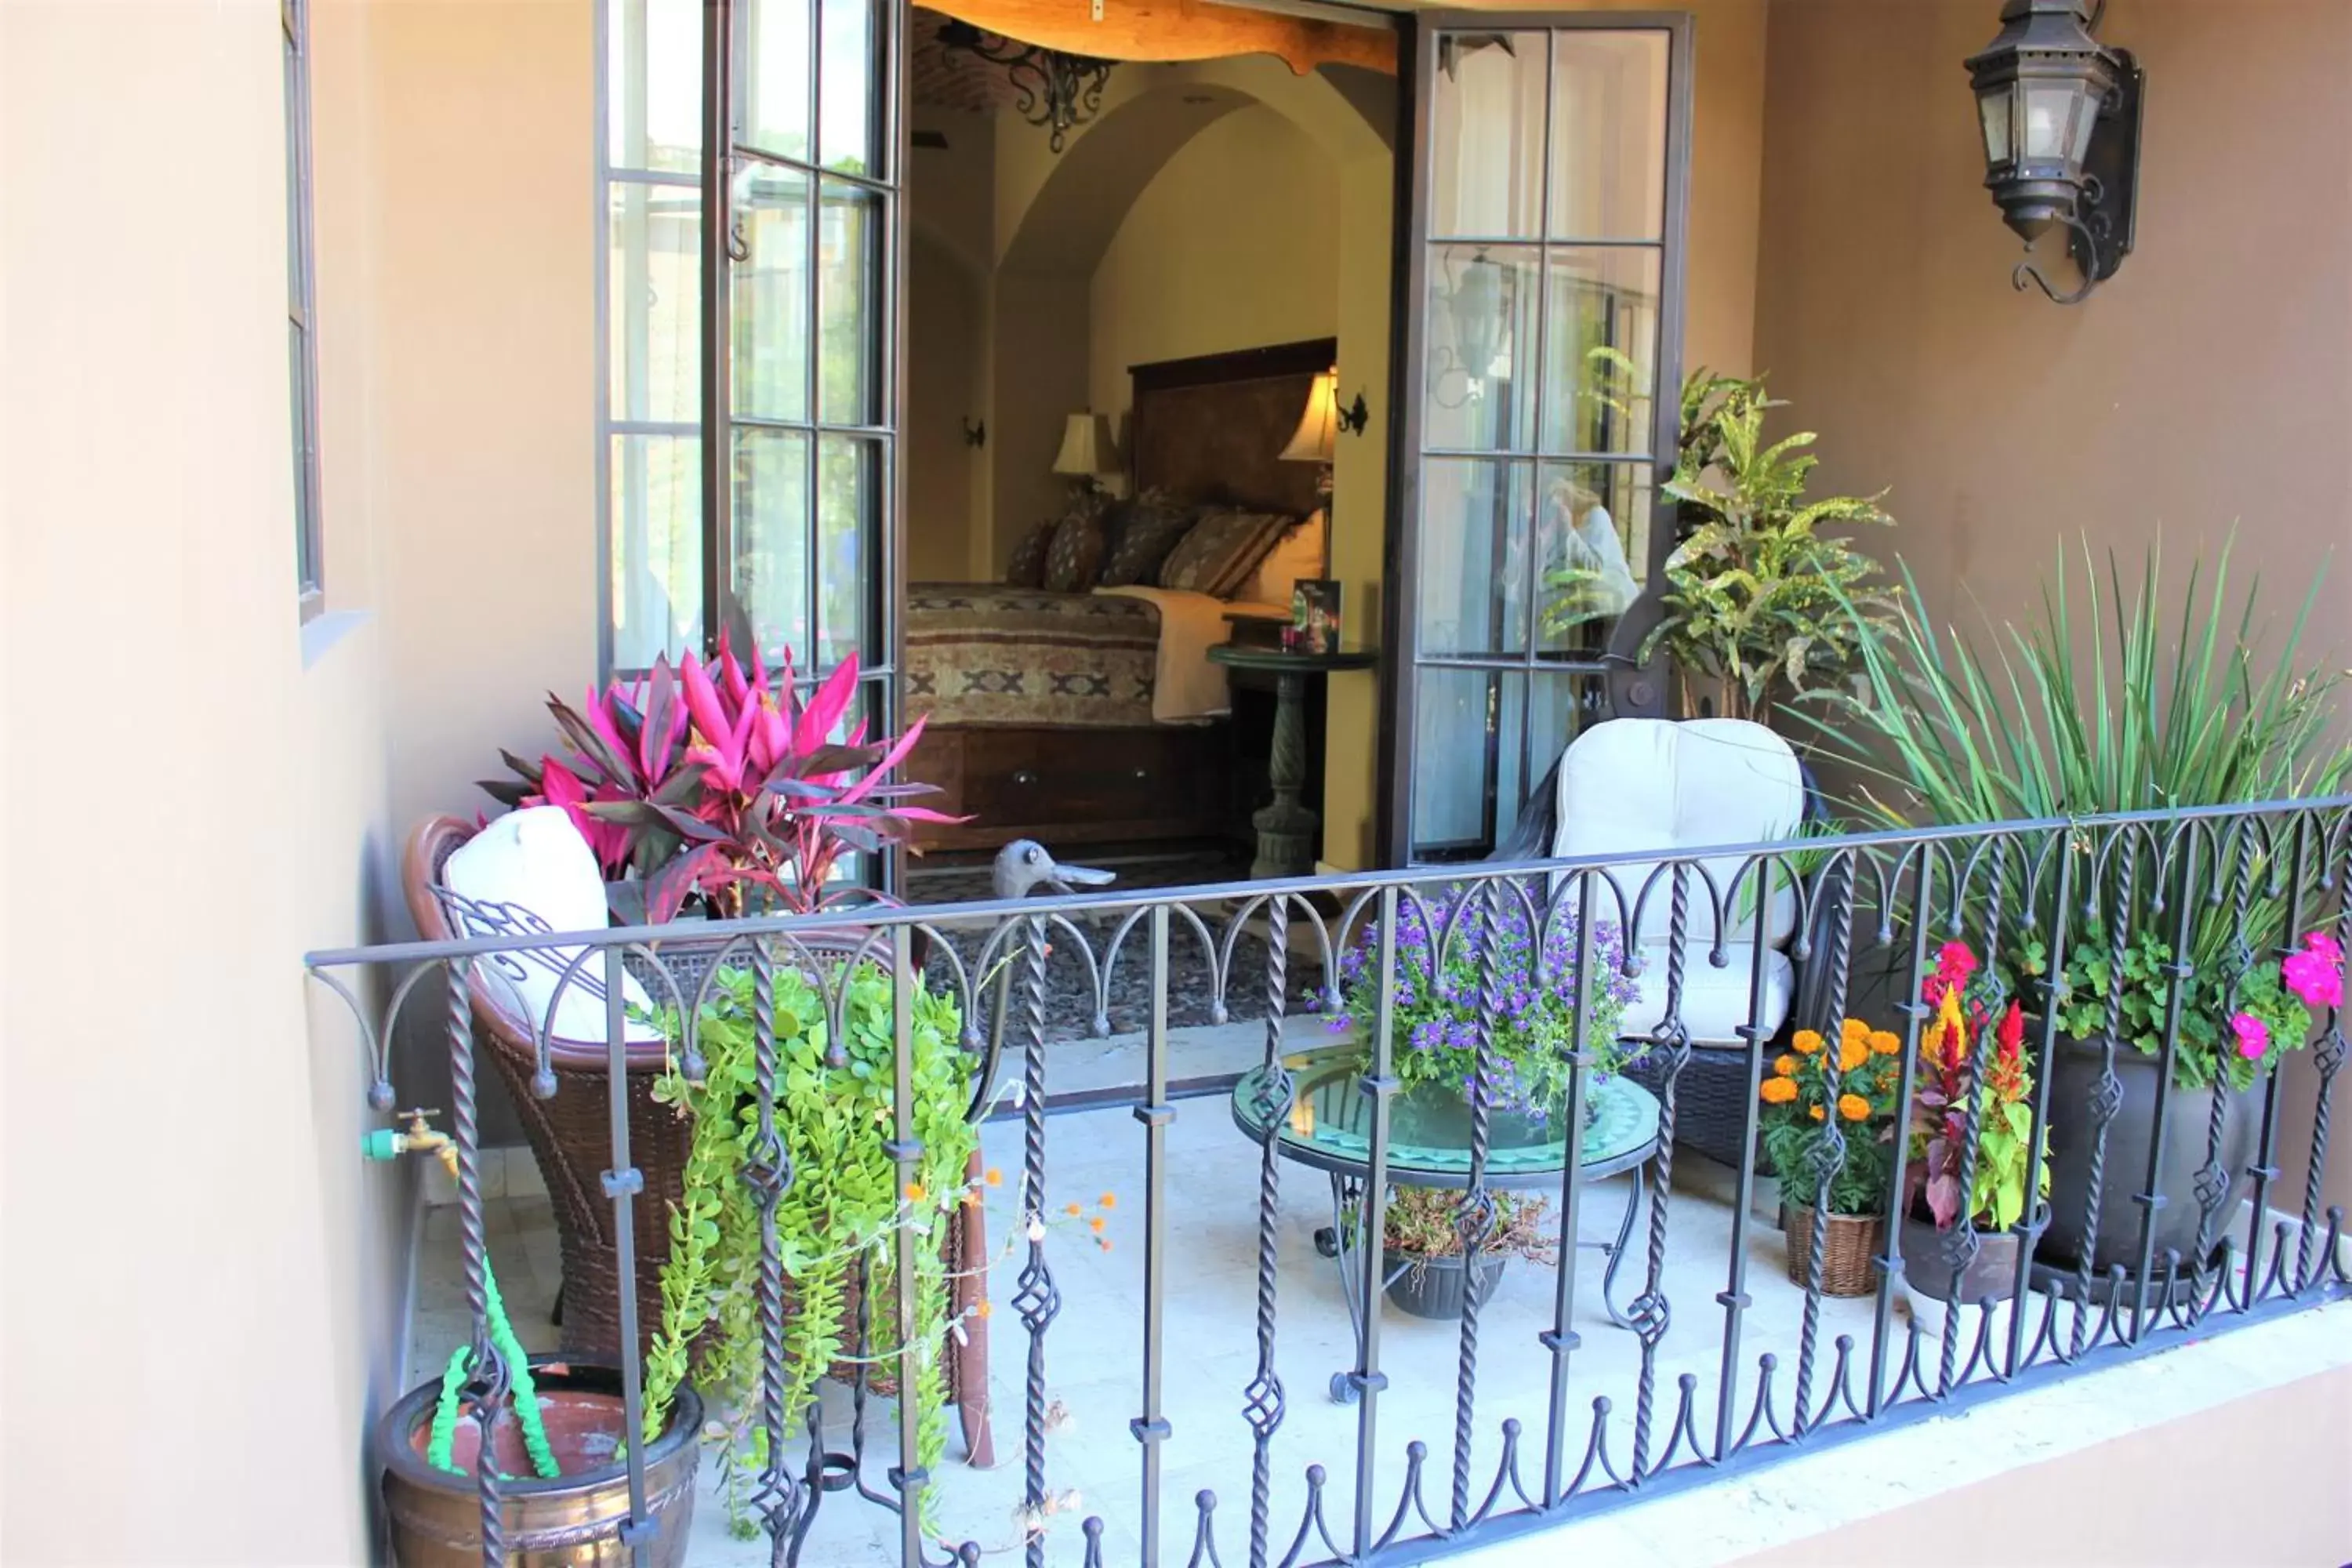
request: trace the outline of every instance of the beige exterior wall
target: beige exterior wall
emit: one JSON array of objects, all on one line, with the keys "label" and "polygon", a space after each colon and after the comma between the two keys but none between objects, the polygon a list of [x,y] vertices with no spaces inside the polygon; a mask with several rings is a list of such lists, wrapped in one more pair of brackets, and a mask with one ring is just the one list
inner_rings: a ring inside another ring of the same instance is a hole
[{"label": "beige exterior wall", "polygon": [[[2020,249],[1982,186],[1982,159],[1962,60],[1993,36],[1995,19],[1974,0],[1775,0],[1771,12],[1757,354],[1798,427],[1820,431],[1825,492],[1891,490],[1886,504],[1901,523],[1888,543],[1909,562],[1938,614],[2029,615],[2059,550],[2116,549],[2128,560],[2161,536],[2175,584],[2236,531],[2235,572],[2260,579],[2283,618],[2326,569],[2307,648],[2311,662],[2341,668],[2352,657],[2352,9],[2332,0],[2271,0],[2221,6],[2192,0],[2113,0],[2102,36],[2136,52],[2148,76],[2137,251],[2085,304],[2064,309],[2010,285]],[[2284,1147],[2294,1172],[2307,1143],[2308,1056],[2291,1058]],[[2352,1163],[2338,1149],[2331,1183],[2336,1201],[2352,1202]]]},{"label": "beige exterior wall", "polygon": [[[409,1173],[362,1167],[364,1070],[349,1021],[300,975],[301,951],[373,935],[369,897],[386,866],[378,520],[350,481],[366,469],[361,427],[331,416],[323,435],[331,622],[299,626],[294,581],[279,27],[275,2],[14,5],[0,13],[0,263],[5,280],[5,559],[0,601],[12,695],[5,1014],[5,1342],[0,1352],[0,1559],[24,1563],[343,1563],[366,1560],[364,1431],[396,1378]],[[349,237],[350,211],[321,202],[320,236]],[[350,384],[349,339],[320,363],[330,384]]]}]

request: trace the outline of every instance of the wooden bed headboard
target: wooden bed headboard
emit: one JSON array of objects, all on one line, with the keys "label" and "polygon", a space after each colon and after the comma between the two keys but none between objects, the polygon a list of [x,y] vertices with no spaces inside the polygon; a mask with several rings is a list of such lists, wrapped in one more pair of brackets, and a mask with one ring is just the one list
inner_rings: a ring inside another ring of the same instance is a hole
[{"label": "wooden bed headboard", "polygon": [[1126,441],[1134,491],[1156,487],[1186,502],[1228,504],[1302,517],[1320,506],[1316,464],[1281,461],[1278,455],[1297,426],[1315,375],[1334,366],[1337,340],[1325,338],[1131,366],[1132,402]]}]

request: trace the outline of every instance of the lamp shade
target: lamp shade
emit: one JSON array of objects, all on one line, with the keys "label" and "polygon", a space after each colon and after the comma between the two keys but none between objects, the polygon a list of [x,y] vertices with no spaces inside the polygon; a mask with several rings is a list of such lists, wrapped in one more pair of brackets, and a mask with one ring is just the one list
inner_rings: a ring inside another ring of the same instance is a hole
[{"label": "lamp shade", "polygon": [[1064,437],[1051,470],[1058,475],[1097,476],[1117,472],[1116,449],[1107,416],[1083,412],[1067,415]]},{"label": "lamp shade", "polygon": [[1329,464],[1333,458],[1337,426],[1336,369],[1316,374],[1299,424],[1279,456],[1281,460]]}]

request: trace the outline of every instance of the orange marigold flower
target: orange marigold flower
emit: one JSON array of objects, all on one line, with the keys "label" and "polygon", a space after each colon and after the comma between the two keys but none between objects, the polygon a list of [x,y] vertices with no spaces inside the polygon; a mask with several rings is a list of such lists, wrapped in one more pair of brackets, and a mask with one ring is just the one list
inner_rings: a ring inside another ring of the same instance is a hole
[{"label": "orange marigold flower", "polygon": [[1106,1222],[1102,1216],[1097,1216],[1089,1221],[1089,1226],[1092,1231],[1099,1235],[1105,1229]]},{"label": "orange marigold flower", "polygon": [[1075,1202],[1066,1205],[1066,1213],[1072,1217],[1078,1217],[1082,1212],[1082,1205]]},{"label": "orange marigold flower", "polygon": [[984,1180],[987,1185],[992,1187],[1001,1186],[1003,1180],[1001,1169],[991,1167],[984,1172]]},{"label": "orange marigold flower", "polygon": [[1847,1093],[1841,1096],[1838,1102],[1840,1115],[1849,1121],[1863,1121],[1870,1117],[1872,1110],[1870,1101],[1858,1094]]},{"label": "orange marigold flower", "polygon": [[1098,1206],[1106,1210],[1113,1209],[1117,1206],[1116,1194],[1106,1191],[1098,1200]]},{"label": "orange marigold flower", "polygon": [[1898,1054],[1903,1047],[1900,1037],[1891,1031],[1878,1030],[1871,1032],[1867,1037],[1869,1047],[1875,1055],[1889,1056]]},{"label": "orange marigold flower", "polygon": [[1851,1072],[1859,1068],[1871,1058],[1872,1052],[1865,1039],[1848,1038],[1842,1043],[1840,1053],[1840,1067],[1842,1071]]},{"label": "orange marigold flower", "polygon": [[1825,1120],[1823,1108],[1818,1104],[1809,1108],[1809,1114],[1811,1119],[1817,1121],[1822,1121]]},{"label": "orange marigold flower", "polygon": [[1760,1085],[1759,1094],[1766,1102],[1777,1104],[1790,1102],[1797,1097],[1798,1089],[1793,1079],[1786,1077],[1776,1076],[1766,1079]]},{"label": "orange marigold flower", "polygon": [[1842,1022],[1840,1035],[1842,1045],[1866,1039],[1869,1031],[1865,1022],[1857,1018],[1848,1017]]},{"label": "orange marigold flower", "polygon": [[977,1304],[975,1309],[976,1316],[982,1321],[989,1319],[992,1313],[992,1305],[987,1300],[982,1299]]},{"label": "orange marigold flower", "polygon": [[913,1203],[922,1202],[926,1196],[926,1190],[920,1183],[908,1183],[903,1191],[903,1194],[907,1201]]},{"label": "orange marigold flower", "polygon": [[1785,1078],[1793,1076],[1797,1069],[1798,1064],[1796,1057],[1792,1054],[1783,1053],[1777,1057],[1773,1064],[1773,1070],[1776,1075]]},{"label": "orange marigold flower", "polygon": [[1112,1249],[1113,1244],[1108,1237],[1101,1237],[1097,1239],[1097,1244],[1101,1250],[1107,1252]]},{"label": "orange marigold flower", "polygon": [[1791,1045],[1798,1053],[1810,1056],[1819,1052],[1823,1048],[1824,1039],[1819,1032],[1809,1029],[1800,1029],[1792,1037]]}]

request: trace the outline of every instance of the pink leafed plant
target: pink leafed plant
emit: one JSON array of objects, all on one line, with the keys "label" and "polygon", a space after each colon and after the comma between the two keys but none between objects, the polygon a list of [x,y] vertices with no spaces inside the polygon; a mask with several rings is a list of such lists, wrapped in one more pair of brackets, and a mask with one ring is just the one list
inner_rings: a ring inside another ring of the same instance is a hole
[{"label": "pink leafed plant", "polygon": [[841,857],[853,850],[875,852],[907,840],[916,824],[961,820],[908,802],[933,786],[888,779],[923,732],[922,720],[895,739],[868,742],[863,721],[837,740],[857,690],[858,665],[853,655],[803,698],[789,658],[772,676],[754,651],[748,668],[724,640],[709,661],[689,656],[675,673],[663,658],[643,680],[614,682],[577,710],[551,695],[548,706],[563,735],[568,755],[530,762],[501,752],[518,778],[482,784],[509,805],[557,805],[570,812],[613,881],[615,910],[625,920],[668,921],[698,894],[715,916],[734,917],[758,909],[808,913],[860,889],[834,889],[830,881]]}]

